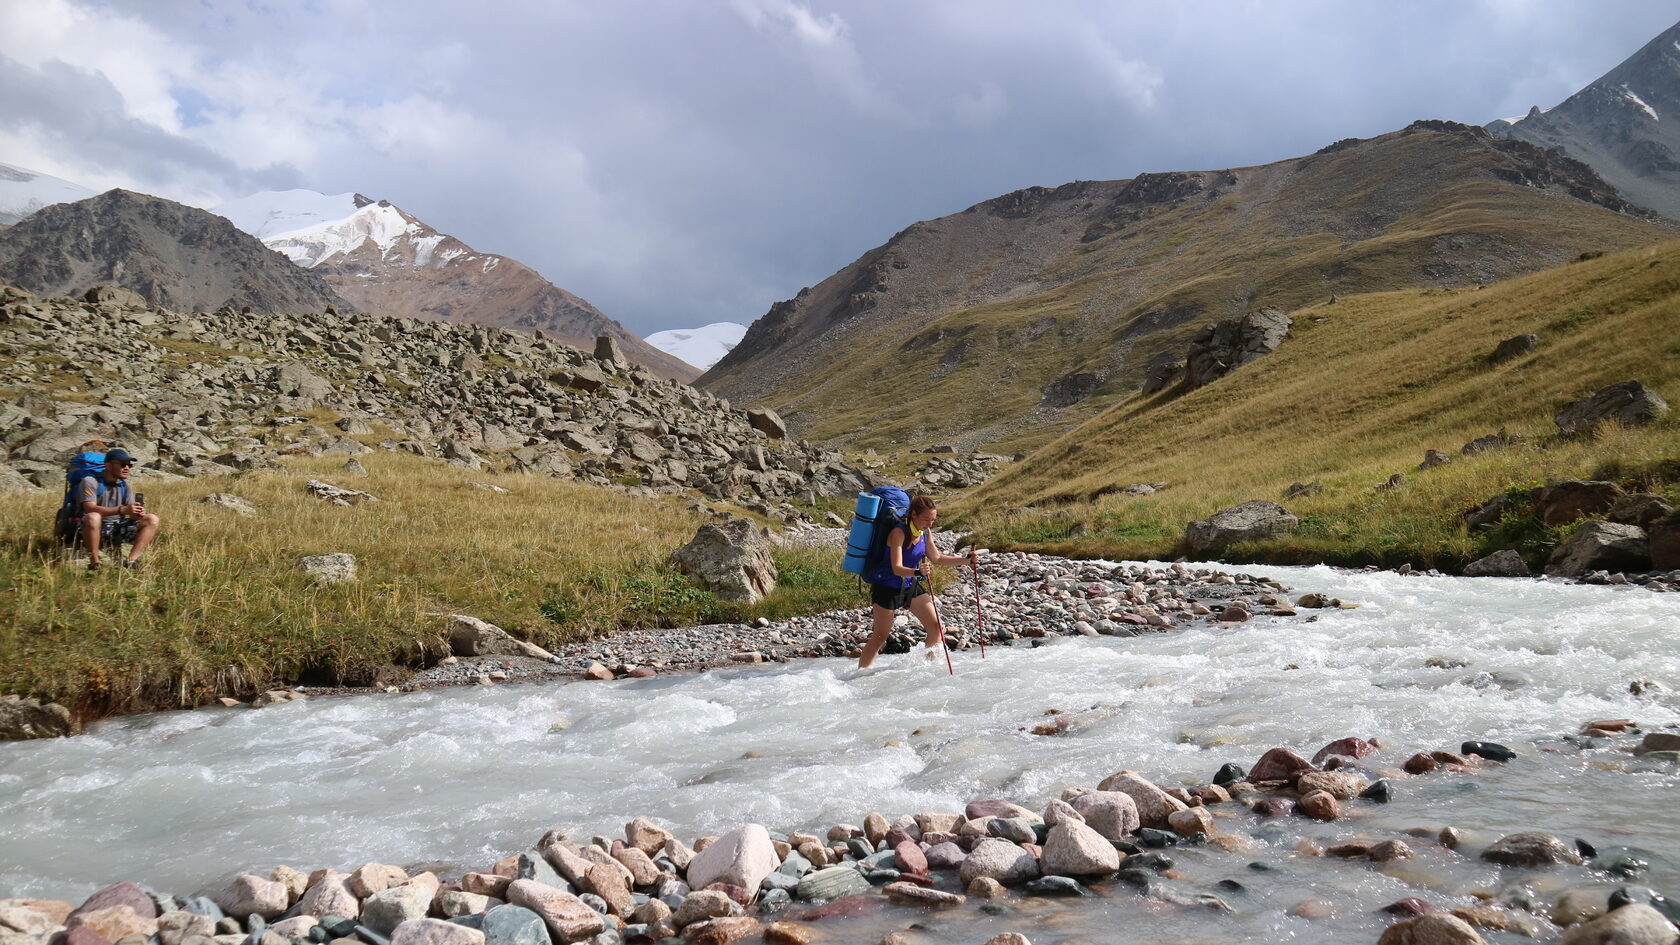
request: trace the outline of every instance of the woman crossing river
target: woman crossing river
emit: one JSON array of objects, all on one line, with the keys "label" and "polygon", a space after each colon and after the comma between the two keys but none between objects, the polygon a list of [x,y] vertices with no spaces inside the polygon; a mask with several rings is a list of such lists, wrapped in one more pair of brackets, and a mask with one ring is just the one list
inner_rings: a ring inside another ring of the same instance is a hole
[{"label": "woman crossing river", "polygon": [[925,644],[930,649],[944,642],[943,628],[930,597],[930,590],[917,581],[925,565],[977,565],[977,552],[971,550],[967,556],[946,555],[939,551],[933,540],[932,527],[939,513],[934,500],[924,494],[911,499],[905,524],[893,526],[887,537],[883,562],[868,575],[873,606],[873,629],[859,656],[858,668],[869,668],[888,638],[897,611],[908,608],[926,630]]}]

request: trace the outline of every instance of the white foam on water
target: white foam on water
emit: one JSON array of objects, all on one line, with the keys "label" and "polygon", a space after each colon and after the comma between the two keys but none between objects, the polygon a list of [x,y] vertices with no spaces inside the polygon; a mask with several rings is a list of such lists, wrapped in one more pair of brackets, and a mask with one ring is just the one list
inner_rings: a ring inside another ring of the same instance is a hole
[{"label": "white foam on water", "polygon": [[[1498,870],[1438,849],[1384,870],[1294,856],[1296,836],[1384,838],[1419,823],[1510,831],[1535,828],[1656,851],[1647,883],[1680,890],[1680,811],[1670,800],[1680,782],[1674,767],[1606,749],[1578,752],[1559,738],[1592,718],[1631,716],[1651,728],[1680,726],[1680,656],[1673,645],[1680,595],[1536,582],[1255,567],[1247,570],[1363,605],[1136,638],[1065,638],[1037,648],[997,646],[954,654],[956,676],[928,671],[920,653],[881,657],[879,672],[856,674],[847,660],[820,660],[615,683],[530,684],[295,702],[260,710],[206,710],[110,720],[78,738],[0,745],[0,895],[75,897],[125,877],[184,894],[241,869],[352,867],[368,860],[475,869],[528,846],[550,826],[615,836],[630,817],[648,816],[691,838],[753,820],[783,831],[859,821],[867,811],[958,810],[971,797],[1004,796],[1037,808],[1061,791],[1130,767],[1162,783],[1204,783],[1224,761],[1251,764],[1264,749],[1283,744],[1307,754],[1343,735],[1382,736],[1385,763],[1468,739],[1503,742],[1522,756],[1501,770],[1400,780],[1394,805],[1353,804],[1360,819],[1322,826],[1291,819],[1281,838],[1233,806],[1221,809],[1221,829],[1261,835],[1255,856],[1179,850],[1180,870],[1192,878],[1235,877],[1252,888],[1234,915],[1217,919],[1222,934],[1326,941],[1379,928],[1374,907],[1421,891],[1412,869],[1435,877],[1431,897],[1464,899],[1477,882],[1497,889]],[[1329,891],[1353,903],[1328,926],[1285,916],[1290,903]],[[1139,910],[1130,894],[1071,910],[1062,921],[1071,931],[1113,927],[1104,910]],[[1148,928],[1156,936],[1206,931],[1207,915],[1192,909]],[[1013,926],[1011,917],[951,919],[950,941]],[[1053,708],[1071,721],[1063,735],[1031,734]],[[1670,688],[1642,699],[1628,692],[1632,679],[1658,680]],[[1275,872],[1245,874],[1250,858],[1274,860]],[[1031,904],[1032,922],[1063,906]]]}]

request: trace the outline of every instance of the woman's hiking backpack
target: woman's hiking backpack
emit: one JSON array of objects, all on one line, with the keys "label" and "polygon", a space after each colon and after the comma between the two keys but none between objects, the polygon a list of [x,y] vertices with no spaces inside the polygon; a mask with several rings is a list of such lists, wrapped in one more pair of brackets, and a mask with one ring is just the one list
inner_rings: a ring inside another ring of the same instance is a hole
[{"label": "woman's hiking backpack", "polygon": [[894,525],[902,525],[906,522],[910,503],[909,495],[902,488],[880,487],[859,495],[851,523],[842,568],[847,572],[863,577],[876,568],[882,560],[888,534]]}]

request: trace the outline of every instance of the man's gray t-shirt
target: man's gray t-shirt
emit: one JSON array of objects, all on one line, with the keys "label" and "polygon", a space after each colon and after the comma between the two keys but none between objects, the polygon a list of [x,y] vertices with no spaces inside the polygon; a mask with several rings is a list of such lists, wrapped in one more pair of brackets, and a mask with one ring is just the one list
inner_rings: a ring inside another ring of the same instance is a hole
[{"label": "man's gray t-shirt", "polygon": [[79,512],[84,509],[84,503],[91,501],[102,507],[115,507],[129,502],[126,480],[120,480],[116,483],[109,482],[101,476],[86,476],[78,483],[75,509]]}]

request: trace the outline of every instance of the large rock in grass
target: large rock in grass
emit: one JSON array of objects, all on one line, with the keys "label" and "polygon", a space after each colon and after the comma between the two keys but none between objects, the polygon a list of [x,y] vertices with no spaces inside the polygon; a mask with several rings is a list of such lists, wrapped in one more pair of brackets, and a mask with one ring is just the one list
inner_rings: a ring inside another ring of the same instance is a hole
[{"label": "large rock in grass", "polygon": [[1600,516],[1610,511],[1624,495],[1624,490],[1613,481],[1565,481],[1533,490],[1533,497],[1536,511],[1542,522],[1548,525],[1561,525],[1583,518]]},{"label": "large rock in grass", "polygon": [[1636,526],[1591,520],[1579,526],[1565,543],[1555,550],[1546,564],[1545,574],[1558,576],[1577,577],[1590,571],[1643,572],[1651,568],[1650,546],[1646,532]]},{"label": "large rock in grass", "polygon": [[1661,396],[1638,381],[1629,380],[1600,390],[1589,397],[1569,403],[1555,415],[1554,421],[1564,434],[1570,436],[1589,434],[1603,424],[1613,422],[1630,427],[1647,425],[1668,411],[1669,405]]},{"label": "large rock in grass", "polygon": [[1204,329],[1191,339],[1185,362],[1186,385],[1193,390],[1224,376],[1242,365],[1258,359],[1274,351],[1289,337],[1292,319],[1280,309],[1268,307],[1248,313],[1239,319],[1219,322]]},{"label": "large rock in grass", "polygon": [[732,519],[722,524],[710,523],[702,526],[687,545],[672,554],[682,569],[723,600],[755,604],[773,591],[777,578],[777,570],[768,545],[750,520]]},{"label": "large rock in grass", "polygon": [[778,867],[780,861],[766,827],[756,824],[747,824],[724,834],[696,855],[687,867],[687,881],[693,889],[703,889],[718,881],[756,892],[764,878]]},{"label": "large rock in grass", "polygon": [[318,555],[303,556],[298,559],[298,568],[311,576],[317,584],[327,585],[355,582],[357,575],[357,558],[351,553],[329,553]]},{"label": "large rock in grass", "polygon": [[549,661],[554,659],[553,655],[544,649],[533,644],[519,640],[495,625],[474,617],[456,614],[450,616],[448,634],[452,651],[456,656],[509,655],[523,656]]},{"label": "large rock in grass", "polygon": [[1234,543],[1265,539],[1292,532],[1299,526],[1299,519],[1282,506],[1274,502],[1263,500],[1253,500],[1218,512],[1208,518],[1191,522],[1186,526],[1185,544],[1192,553],[1216,552]]}]

